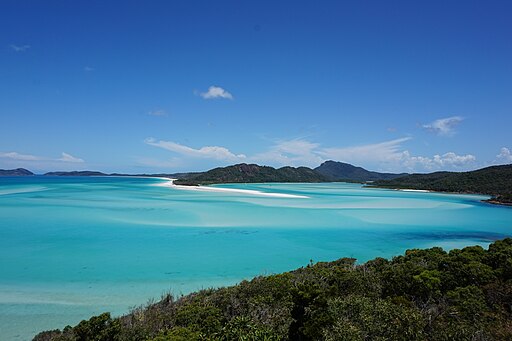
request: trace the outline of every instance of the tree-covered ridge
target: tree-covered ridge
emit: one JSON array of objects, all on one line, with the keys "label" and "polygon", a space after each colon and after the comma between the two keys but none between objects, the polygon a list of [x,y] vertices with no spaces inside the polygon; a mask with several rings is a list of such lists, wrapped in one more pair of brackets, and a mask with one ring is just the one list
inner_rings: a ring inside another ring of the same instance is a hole
[{"label": "tree-covered ridge", "polygon": [[159,302],[135,309],[126,316],[114,319],[107,313],[83,321],[75,327],[67,327],[62,331],[44,332],[35,337],[35,341],[58,340],[151,340],[155,341],[176,340],[415,340],[512,340],[512,238],[493,242],[487,250],[477,246],[446,252],[440,248],[407,250],[405,254],[389,260],[378,258],[357,266],[354,259],[343,258],[333,262],[323,262],[281,274],[256,278],[233,287],[205,290],[176,299],[168,294]]},{"label": "tree-covered ridge", "polygon": [[179,179],[174,182],[180,185],[202,185],[220,183],[250,183],[273,182],[324,182],[329,180],[324,176],[307,167],[300,167],[296,168],[287,166],[277,169],[267,166],[261,166],[254,164],[243,164],[245,163],[225,167],[221,167],[213,169],[203,173],[192,175],[184,179]]},{"label": "tree-covered ridge", "polygon": [[438,172],[427,174],[414,174],[391,180],[376,181],[371,185],[379,187],[405,189],[419,189],[448,192],[475,193],[487,194],[493,196],[493,200],[505,203],[512,203],[512,165],[503,165],[499,166],[493,166],[469,172]]},{"label": "tree-covered ridge", "polygon": [[392,173],[384,173],[369,171],[361,167],[359,167],[346,163],[329,160],[324,162],[318,167],[317,166],[314,170],[318,173],[322,174],[331,181],[342,181],[346,180],[364,182],[368,181],[385,180],[392,179],[407,175],[407,173],[402,173],[398,174]]}]

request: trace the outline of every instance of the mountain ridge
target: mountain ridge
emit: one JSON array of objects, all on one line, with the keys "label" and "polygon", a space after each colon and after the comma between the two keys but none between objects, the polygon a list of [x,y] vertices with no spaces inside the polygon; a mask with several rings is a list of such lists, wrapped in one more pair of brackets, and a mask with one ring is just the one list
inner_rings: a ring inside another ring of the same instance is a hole
[{"label": "mountain ridge", "polygon": [[35,174],[24,168],[17,168],[15,169],[0,169],[0,176],[31,176]]},{"label": "mountain ridge", "polygon": [[324,162],[319,166],[313,169],[317,172],[334,181],[340,181],[345,180],[367,182],[367,181],[384,180],[392,179],[406,175],[409,173],[382,173],[373,171],[369,171],[361,167],[355,166],[354,165],[337,161],[329,160]]},{"label": "mountain ridge", "polygon": [[313,182],[325,182],[329,180],[309,167],[294,167],[286,166],[277,169],[269,166],[262,166],[255,164],[250,164],[242,163],[225,167],[218,167],[205,172],[192,175],[185,179],[181,178],[174,182],[179,185],[204,185],[220,183],[246,183],[269,182],[304,182],[308,183]]}]

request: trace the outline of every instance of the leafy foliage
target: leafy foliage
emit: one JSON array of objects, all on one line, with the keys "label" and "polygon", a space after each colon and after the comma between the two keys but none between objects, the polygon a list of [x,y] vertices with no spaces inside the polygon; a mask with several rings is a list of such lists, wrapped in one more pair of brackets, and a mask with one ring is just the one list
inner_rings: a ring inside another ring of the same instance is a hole
[{"label": "leafy foliage", "polygon": [[201,185],[220,183],[250,183],[273,182],[323,182],[329,179],[311,169],[306,167],[284,167],[277,169],[267,166],[261,166],[254,164],[243,164],[245,163],[231,166],[216,168],[203,173],[194,174],[183,179],[176,180],[175,183],[181,185]]},{"label": "leafy foliage", "polygon": [[494,197],[492,200],[504,203],[512,203],[512,165],[502,165],[500,166],[493,166],[469,172],[438,172],[427,174],[414,174],[390,180],[383,180],[374,182],[372,186],[388,188],[409,189],[419,189],[446,192],[475,193],[487,194]]},{"label": "leafy foliage", "polygon": [[346,163],[329,160],[324,162],[318,167],[313,170],[323,175],[332,181],[357,181],[362,182],[380,180],[388,180],[407,175],[407,173],[396,174],[392,173],[381,173],[367,170],[361,167],[354,166],[350,164]]},{"label": "leafy foliage", "polygon": [[356,295],[350,295],[346,297],[340,297],[330,300],[328,308],[333,320],[332,326],[324,330],[324,335],[326,340],[402,340],[406,341],[413,340],[425,340],[424,330],[426,323],[423,318],[420,311],[406,305],[395,304],[391,299],[372,299],[367,297]]},{"label": "leafy foliage", "polygon": [[436,247],[424,250],[412,249],[390,260],[378,258],[357,266],[354,259],[344,258],[335,261],[312,264],[294,271],[245,281],[233,287],[205,290],[175,299],[169,294],[160,301],[135,309],[127,315],[113,319],[106,313],[81,322],[74,327],[44,332],[36,336],[35,341],[58,340],[64,341],[89,340],[150,340],[154,341],[183,340],[449,340],[512,340],[512,238],[491,243],[488,250],[475,246],[447,251]]}]

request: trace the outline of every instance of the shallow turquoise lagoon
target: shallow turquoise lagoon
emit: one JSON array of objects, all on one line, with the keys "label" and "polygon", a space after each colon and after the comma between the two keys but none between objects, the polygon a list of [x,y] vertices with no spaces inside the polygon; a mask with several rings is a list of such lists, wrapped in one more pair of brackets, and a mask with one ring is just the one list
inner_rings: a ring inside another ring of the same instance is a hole
[{"label": "shallow turquoise lagoon", "polygon": [[411,248],[438,246],[452,248],[478,244],[486,247],[493,240],[512,235],[512,209],[482,203],[483,196],[409,192],[363,188],[359,185],[342,183],[310,184],[240,184],[215,186],[303,196],[308,198],[272,197],[243,193],[185,190],[159,186],[164,179],[89,177],[85,178],[23,177],[0,179],[0,340],[27,340],[40,330],[59,328],[104,311],[118,315],[168,291],[179,295],[202,288],[233,284],[260,274],[270,274],[293,269],[311,262],[332,260],[342,257],[353,257],[362,262],[375,257],[391,257]]}]

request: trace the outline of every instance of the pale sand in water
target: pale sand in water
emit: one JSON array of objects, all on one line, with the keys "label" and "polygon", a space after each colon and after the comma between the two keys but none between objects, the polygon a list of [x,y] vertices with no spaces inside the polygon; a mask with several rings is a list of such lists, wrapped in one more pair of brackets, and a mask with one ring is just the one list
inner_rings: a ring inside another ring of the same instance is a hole
[{"label": "pale sand in water", "polygon": [[309,198],[308,196],[288,194],[283,193],[267,192],[263,192],[255,190],[238,189],[226,188],[213,187],[203,186],[192,186],[176,185],[172,182],[177,179],[162,178],[158,178],[166,181],[162,183],[156,184],[156,186],[167,187],[183,190],[187,190],[209,192],[216,192],[246,194],[258,196],[274,197],[279,198]]}]

